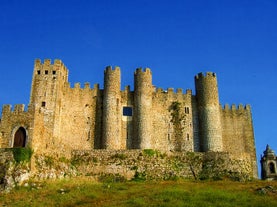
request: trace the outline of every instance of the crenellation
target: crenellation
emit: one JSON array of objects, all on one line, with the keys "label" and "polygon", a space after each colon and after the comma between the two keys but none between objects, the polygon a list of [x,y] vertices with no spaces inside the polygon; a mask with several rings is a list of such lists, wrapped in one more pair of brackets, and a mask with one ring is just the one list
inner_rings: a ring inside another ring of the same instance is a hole
[{"label": "crenellation", "polygon": [[152,75],[151,69],[149,68],[137,68],[135,72],[135,74],[144,73],[149,74],[147,75]]},{"label": "crenellation", "polygon": [[85,82],[84,85],[84,89],[90,89],[90,83],[89,82]]},{"label": "crenellation", "polygon": [[223,112],[233,112],[231,113],[238,112],[242,112],[246,111],[250,112],[251,110],[251,106],[249,104],[243,105],[244,104],[235,105],[237,104],[233,104],[232,103],[231,108],[229,104],[225,104],[222,108],[221,106]]},{"label": "crenellation", "polygon": [[110,72],[113,71],[118,71],[116,72],[120,71],[120,67],[116,66],[114,68],[111,66],[107,66],[104,71],[104,73]]},{"label": "crenellation", "polygon": [[82,89],[80,83],[75,83],[72,89],[68,80],[68,70],[61,60],[55,59],[51,66],[51,59],[45,59],[43,64],[40,59],[35,59],[30,101],[26,112],[23,104],[16,105],[13,112],[11,105],[4,105],[2,109],[2,115],[0,127],[2,134],[0,141],[4,147],[12,147],[11,143],[18,138],[14,134],[20,128],[28,137],[28,142],[37,154],[57,154],[63,156],[69,156],[73,150],[89,150],[96,149],[115,150],[138,149],[155,149],[163,151],[202,152],[226,152],[235,157],[244,154],[252,159],[250,165],[254,176],[256,176],[255,157],[255,146],[251,110],[250,105],[231,105],[225,104],[223,108],[219,102],[218,88],[216,74],[212,72],[198,73],[195,77],[195,95],[190,88],[184,92],[182,88],[164,90],[153,85],[152,80],[152,71],[148,68],[137,68],[134,73],[134,90],[127,86],[121,91],[121,74],[120,67],[107,66],[104,70],[104,88],[100,89],[98,84],[94,84],[92,89],[87,81]]},{"label": "crenellation", "polygon": [[24,112],[25,108],[25,105],[23,104],[16,104],[14,107],[14,111],[15,113],[19,113]]},{"label": "crenellation", "polygon": [[175,90],[174,92],[174,88],[168,88],[165,90],[162,88],[156,88],[155,92],[159,95],[160,94],[164,94],[168,95],[168,94],[172,96],[172,95],[176,95],[180,96],[189,95],[189,96],[192,95],[192,90],[190,89],[186,89],[185,94],[182,88],[177,88],[176,92]]},{"label": "crenellation", "polygon": [[54,61],[54,65],[57,66],[64,66],[61,60],[59,59],[55,59]]},{"label": "crenellation", "polygon": [[186,89],[186,94],[188,95],[192,95],[192,90],[190,89]]},{"label": "crenellation", "polygon": [[93,89],[98,90],[99,90],[100,86],[99,88],[99,84],[94,84]]},{"label": "crenellation", "polygon": [[210,77],[216,78],[216,73],[212,72],[208,72],[204,73],[200,72],[202,73],[198,73],[195,77],[196,81],[197,80],[204,78],[212,78]]},{"label": "crenellation", "polygon": [[177,91],[176,92],[178,95],[183,94],[183,89],[181,88],[177,88]]},{"label": "crenellation", "polygon": [[41,66],[41,60],[39,59],[35,59],[34,64],[35,69],[36,68]]},{"label": "crenellation", "polygon": [[216,74],[213,72],[207,72],[206,75],[206,77],[216,77]]},{"label": "crenellation", "polygon": [[72,89],[81,89],[81,85],[80,82],[76,82],[78,83],[74,83],[74,88]]},{"label": "crenellation", "polygon": [[66,82],[68,79],[68,71],[64,64],[60,61],[62,60],[55,59],[53,66],[50,59],[45,59],[43,63],[42,64],[40,59],[36,59],[35,61],[34,70],[35,71],[34,76],[35,76],[40,79],[48,80],[48,78],[52,77],[52,80],[55,81],[57,80],[58,76],[60,76],[62,77],[64,82]]},{"label": "crenellation", "polygon": [[160,94],[158,93],[164,93],[165,91],[161,88],[156,88],[156,93]]},{"label": "crenellation", "polygon": [[243,104],[239,104],[238,107],[239,112],[240,111],[244,110],[244,108]]},{"label": "crenellation", "polygon": [[12,105],[8,104],[4,104],[6,105],[3,105],[2,112],[2,114],[6,113],[4,114],[10,113],[12,109]]},{"label": "crenellation", "polygon": [[251,107],[248,103],[247,105],[246,103],[245,108],[247,111],[251,111]]},{"label": "crenellation", "polygon": [[168,88],[167,91],[167,93],[171,95],[174,94],[174,88]]},{"label": "crenellation", "polygon": [[51,65],[51,59],[44,59],[44,65],[49,66]]},{"label": "crenellation", "polygon": [[222,107],[223,111],[230,111],[230,105],[226,103],[223,107],[223,109]]}]

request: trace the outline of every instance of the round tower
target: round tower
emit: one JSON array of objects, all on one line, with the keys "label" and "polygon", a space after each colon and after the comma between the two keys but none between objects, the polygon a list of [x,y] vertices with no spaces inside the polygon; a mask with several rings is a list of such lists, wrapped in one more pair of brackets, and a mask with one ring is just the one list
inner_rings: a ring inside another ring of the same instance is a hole
[{"label": "round tower", "polygon": [[199,120],[199,126],[201,141],[200,143],[202,151],[223,151],[222,136],[221,116],[220,109],[217,81],[216,74],[211,72],[207,72],[206,75],[199,73],[196,77],[195,75],[196,96],[198,106]]},{"label": "round tower", "polygon": [[135,130],[134,137],[136,137],[136,140],[134,140],[134,148],[143,149],[150,149],[151,147],[151,143],[152,123],[151,119],[152,107],[152,94],[153,90],[152,81],[152,75],[151,70],[147,67],[144,71],[140,68],[136,70],[135,75],[135,80],[134,103],[135,107],[134,110],[135,122],[134,127],[135,125]]},{"label": "round tower", "polygon": [[104,83],[103,106],[103,125],[102,140],[103,140],[102,144],[104,149],[120,149],[121,145],[120,141],[121,131],[121,107],[120,78],[120,68],[116,66],[113,70],[111,66],[107,66],[104,72]]}]

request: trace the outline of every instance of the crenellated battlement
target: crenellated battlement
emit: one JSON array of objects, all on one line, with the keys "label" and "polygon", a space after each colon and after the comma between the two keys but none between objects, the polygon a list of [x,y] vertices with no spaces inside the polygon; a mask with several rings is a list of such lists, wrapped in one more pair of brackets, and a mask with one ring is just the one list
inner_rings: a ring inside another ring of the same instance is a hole
[{"label": "crenellated battlement", "polygon": [[145,73],[151,75],[152,75],[151,69],[149,68],[143,68],[145,69],[141,68],[137,68],[135,72],[135,75]]},{"label": "crenellated battlement", "polygon": [[3,105],[2,112],[2,114],[13,113],[17,113],[26,112],[25,109],[25,105],[23,104],[18,104],[14,105],[13,109],[12,106],[13,105],[7,104],[5,105]]},{"label": "crenellated battlement", "polygon": [[222,108],[222,110],[227,112],[230,111],[251,111],[251,108],[249,104],[245,105],[241,104],[237,105],[236,104],[232,104],[230,108],[230,105],[229,104],[225,104]]},{"label": "crenellated battlement", "polygon": [[34,74],[39,75],[50,75],[56,76],[60,73],[61,73],[67,77],[68,75],[68,70],[61,60],[57,59],[55,59],[53,64],[51,64],[51,60],[49,59],[45,59],[42,63],[40,59],[36,59],[34,65]]},{"label": "crenellated battlement", "polygon": [[119,66],[115,66],[114,68],[111,66],[107,66],[104,71],[105,74],[109,72],[120,72],[120,67]]},{"label": "crenellated battlement", "polygon": [[174,91],[174,88],[168,88],[165,90],[162,88],[156,88],[156,91],[155,89],[156,94],[170,94],[185,95],[192,95],[192,91],[191,89],[187,89],[185,92],[185,94],[183,90],[184,89],[179,88],[178,87],[176,91]]},{"label": "crenellated battlement", "polygon": [[14,107],[14,112],[17,113],[24,112],[25,110],[25,105],[23,104],[16,104]]},{"label": "crenellated battlement", "polygon": [[72,83],[68,82],[66,87],[70,89],[85,90],[99,90],[100,86],[99,88],[99,84],[94,84],[92,89],[89,82],[85,82],[83,86],[81,86],[83,85],[79,82],[74,83],[73,87],[71,87],[71,84]]},{"label": "crenellated battlement", "polygon": [[[44,59],[44,62],[41,62],[41,59],[35,59],[35,66],[40,67],[41,65],[50,66],[51,64],[51,59]],[[55,59],[53,65],[60,66],[65,66],[61,60],[59,59]]]},{"label": "crenellated battlement", "polygon": [[202,73],[198,73],[195,77],[196,80],[206,78],[212,78],[210,77],[215,78],[216,78],[216,73],[212,72],[208,72],[204,73],[200,72]]}]

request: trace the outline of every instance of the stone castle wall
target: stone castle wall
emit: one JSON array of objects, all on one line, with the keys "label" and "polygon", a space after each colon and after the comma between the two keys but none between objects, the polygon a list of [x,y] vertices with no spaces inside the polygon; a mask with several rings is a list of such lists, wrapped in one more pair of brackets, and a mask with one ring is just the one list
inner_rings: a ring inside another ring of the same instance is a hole
[{"label": "stone castle wall", "polygon": [[253,165],[255,167],[254,172],[257,172],[256,151],[255,147],[252,117],[251,113],[251,109],[249,105],[244,106],[240,104],[238,107],[234,105],[230,106],[226,104],[221,111],[222,129],[223,135],[222,133],[223,141],[223,151],[227,151],[235,155],[242,153],[248,153],[252,159]]},{"label": "stone castle wall", "polygon": [[19,104],[14,106],[14,108],[13,109],[11,105],[4,105],[2,111],[2,117],[0,123],[1,130],[0,133],[0,148],[3,147],[8,147],[13,146],[13,144],[14,140],[10,138],[14,136],[17,130],[21,127],[22,127],[28,130],[27,138],[26,143],[27,143],[31,142],[32,132],[32,122],[33,118],[31,110],[25,110],[25,108],[24,104]]},{"label": "stone castle wall", "polygon": [[[104,89],[100,89],[96,83],[92,89],[87,82],[82,89],[78,82],[71,89],[68,79],[68,70],[60,60],[55,60],[52,65],[49,59],[42,63],[36,59],[34,69],[30,101],[28,110],[24,111],[21,105],[16,106],[14,112],[7,106],[3,107],[0,125],[0,147],[13,147],[14,134],[20,126],[26,130],[28,145],[32,147],[37,154],[58,154],[70,157],[72,150],[108,149],[113,150],[138,149],[156,149],[162,151],[178,151],[201,152],[214,151],[227,152],[236,156],[242,153],[249,154],[252,159],[253,167],[256,161],[255,146],[251,111],[248,105],[245,109],[241,106],[237,109],[226,107],[222,109],[219,103],[217,80],[215,73],[198,74],[195,78],[196,92],[194,96],[191,90],[178,89],[174,91],[171,87],[166,90],[153,87],[151,69],[136,69],[134,76],[135,91],[130,91],[130,86],[121,91],[120,76],[120,67],[107,67],[104,73]],[[253,168],[253,174],[257,174],[255,169]]]},{"label": "stone castle wall", "polygon": [[[8,191],[17,185],[22,185],[30,181],[34,182],[47,179],[58,179],[79,176],[87,176],[104,181],[109,179],[146,180],[163,180],[190,179],[209,179],[213,180],[224,179],[229,179],[237,181],[247,181],[252,179],[251,172],[252,174],[251,157],[247,154],[240,154],[235,157],[225,152],[208,152],[204,153],[180,152],[171,152],[163,153],[153,150],[82,150],[72,151],[71,158],[52,156],[48,154],[39,154],[32,156],[32,162],[16,162],[12,150],[8,149],[0,149],[0,192],[4,190]],[[32,168],[37,170],[31,170]]]}]

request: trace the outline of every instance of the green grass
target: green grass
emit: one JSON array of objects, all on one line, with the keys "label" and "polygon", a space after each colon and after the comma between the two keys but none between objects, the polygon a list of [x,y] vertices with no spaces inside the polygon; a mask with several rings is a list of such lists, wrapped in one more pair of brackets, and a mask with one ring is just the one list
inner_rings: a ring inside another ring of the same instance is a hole
[{"label": "green grass", "polygon": [[270,191],[266,194],[261,194],[257,189],[272,185],[274,189],[277,189],[277,182],[270,182],[258,181],[245,183],[226,181],[206,182],[199,182],[182,180],[174,181],[152,182],[124,182],[120,183],[114,182],[104,182],[100,183],[88,178],[77,178],[73,179],[52,181],[47,181],[43,183],[33,183],[26,187],[20,187],[15,189],[9,193],[0,194],[0,206],[92,206],[155,206],[172,206],[176,207],[180,206],[197,207],[215,207],[220,206],[229,207],[237,206],[241,207],[245,206],[254,207],[267,207],[277,206],[277,192]]}]

